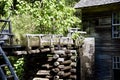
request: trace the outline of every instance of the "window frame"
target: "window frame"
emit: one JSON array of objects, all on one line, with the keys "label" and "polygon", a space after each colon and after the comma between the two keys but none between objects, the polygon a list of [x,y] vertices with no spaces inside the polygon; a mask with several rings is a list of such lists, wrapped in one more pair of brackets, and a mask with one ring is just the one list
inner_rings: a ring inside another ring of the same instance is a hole
[{"label": "window frame", "polygon": [[[113,56],[112,61],[112,69],[119,69],[120,71],[120,56]],[[119,66],[118,67],[118,65],[119,65]]]},{"label": "window frame", "polygon": [[[120,39],[120,12],[113,12],[112,15],[112,19],[111,17],[112,21],[111,19],[112,23],[112,25],[111,23],[112,27],[112,38],[115,39]],[[118,20],[118,24],[116,21],[117,20]],[[116,27],[116,32],[115,30]],[[117,16],[117,17],[116,18],[116,16]],[[118,30],[117,31],[117,29],[118,29]],[[117,37],[117,35],[118,35],[118,36]],[[116,19],[116,20],[115,20],[115,19]]]}]

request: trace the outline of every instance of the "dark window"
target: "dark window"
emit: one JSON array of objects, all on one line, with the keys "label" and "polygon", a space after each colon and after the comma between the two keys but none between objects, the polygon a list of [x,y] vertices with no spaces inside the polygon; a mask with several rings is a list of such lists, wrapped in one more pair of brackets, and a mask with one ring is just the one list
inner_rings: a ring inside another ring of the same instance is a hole
[{"label": "dark window", "polygon": [[113,60],[113,77],[114,79],[112,80],[120,80],[120,74],[119,76],[120,72],[120,56],[114,56],[112,62]]},{"label": "dark window", "polygon": [[120,56],[114,56],[113,59],[113,69],[120,69]]},{"label": "dark window", "polygon": [[115,12],[117,13],[113,13],[112,16],[112,38],[120,38],[120,12]]}]

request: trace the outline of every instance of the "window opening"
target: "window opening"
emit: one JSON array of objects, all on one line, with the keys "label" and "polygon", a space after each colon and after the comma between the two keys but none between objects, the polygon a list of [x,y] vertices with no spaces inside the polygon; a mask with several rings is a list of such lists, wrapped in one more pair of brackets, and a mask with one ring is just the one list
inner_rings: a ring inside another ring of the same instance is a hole
[{"label": "window opening", "polygon": [[112,38],[120,38],[120,12],[115,12],[117,13],[113,13],[112,16]]}]

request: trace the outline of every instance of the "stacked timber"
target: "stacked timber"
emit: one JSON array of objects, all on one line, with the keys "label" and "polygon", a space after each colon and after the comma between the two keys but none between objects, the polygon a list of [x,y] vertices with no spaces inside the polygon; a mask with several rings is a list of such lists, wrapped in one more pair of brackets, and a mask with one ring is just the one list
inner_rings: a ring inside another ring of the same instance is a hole
[{"label": "stacked timber", "polygon": [[[47,53],[45,58],[45,56],[41,56],[39,59],[40,63],[39,64],[39,68],[37,72],[36,71],[36,75],[34,79],[32,80],[66,80],[68,79],[73,80],[77,80],[76,65],[76,59],[77,53],[76,55],[76,50],[70,50],[64,49],[66,50],[55,50],[54,53],[50,54],[52,53]],[[43,55],[42,53],[41,55]]]},{"label": "stacked timber", "polygon": [[[32,80],[77,80],[77,73],[78,71],[76,70],[77,66],[77,54],[76,50],[72,50],[78,48],[79,42],[80,37],[76,41],[72,39],[72,33],[77,32],[77,29],[71,29],[70,34],[70,36],[64,37],[62,35],[40,34],[28,34],[26,35],[27,41],[25,41],[25,45],[27,49],[26,48],[27,53],[30,53],[30,55],[38,55],[40,56],[33,56],[26,59],[30,62],[27,63],[31,63],[31,62],[35,63],[35,65],[31,64],[27,64],[28,66],[26,72],[27,71],[32,70],[36,72],[34,73],[30,73],[30,74],[29,76],[27,73],[28,77],[32,74],[33,74],[35,78]],[[27,80],[31,80],[31,78],[26,78]],[[31,54],[33,53],[41,53],[39,54]],[[22,52],[17,51],[16,53],[20,53]],[[30,56],[29,55],[25,55],[28,56]],[[29,66],[30,69],[28,69]],[[71,32],[72,31],[74,32]],[[37,69],[34,69],[35,68]]]},{"label": "stacked timber", "polygon": [[57,57],[56,61],[54,61],[53,65],[52,69],[53,68],[51,71],[51,73],[53,74],[52,77],[53,75],[53,80],[57,80],[64,79],[62,80],[66,79],[64,80],[69,79],[76,80],[77,76],[76,75],[76,59],[77,53],[76,55],[76,50],[58,50],[54,51],[54,54],[60,57]]}]

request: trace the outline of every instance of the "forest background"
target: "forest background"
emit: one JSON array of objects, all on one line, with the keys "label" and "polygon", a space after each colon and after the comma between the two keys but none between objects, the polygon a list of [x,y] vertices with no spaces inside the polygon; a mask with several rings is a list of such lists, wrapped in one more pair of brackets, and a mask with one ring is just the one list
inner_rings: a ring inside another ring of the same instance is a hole
[{"label": "forest background", "polygon": [[[76,27],[81,28],[81,22],[79,14],[79,11],[78,14],[74,8],[73,9],[74,5],[80,0],[0,0],[0,19],[4,19],[4,20],[8,18],[9,16],[9,20],[11,20],[12,25],[12,29],[15,39],[20,40],[23,35],[28,33],[47,34],[61,34],[66,35],[68,30],[68,28],[72,27]],[[24,70],[23,65],[24,67],[24,57],[22,56],[20,57],[9,57],[15,68],[17,74],[20,79],[22,79],[22,74]],[[0,26],[4,24],[2,23],[0,23]],[[77,14],[77,18],[76,16]]]}]

